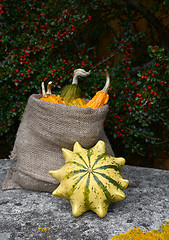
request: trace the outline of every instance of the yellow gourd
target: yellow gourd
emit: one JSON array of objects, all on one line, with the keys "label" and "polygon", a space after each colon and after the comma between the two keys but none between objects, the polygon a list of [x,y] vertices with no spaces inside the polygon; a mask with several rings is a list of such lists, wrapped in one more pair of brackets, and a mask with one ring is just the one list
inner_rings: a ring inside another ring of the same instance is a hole
[{"label": "yellow gourd", "polygon": [[85,105],[85,107],[89,107],[95,109],[103,106],[107,103],[109,99],[109,95],[107,94],[110,84],[110,79],[109,74],[107,70],[105,70],[106,76],[106,83],[103,89],[97,92],[93,98]]},{"label": "yellow gourd", "polygon": [[99,217],[103,217],[106,215],[110,203],[122,200],[126,197],[123,191],[128,185],[129,181],[125,179],[123,179],[120,173],[125,163],[125,158],[116,158],[109,155],[106,150],[106,146],[105,142],[99,140],[95,146],[89,149],[84,149],[77,141],[74,145],[73,151],[68,150],[63,148],[62,150],[65,160],[65,165],[61,169],[48,172],[60,183],[58,188],[54,190],[52,194],[57,197],[65,198],[65,199],[69,200],[72,207],[72,212],[75,217],[77,217],[89,210],[94,211]]},{"label": "yellow gourd", "polygon": [[87,103],[88,101],[84,99],[80,98],[76,98],[78,99],[74,99],[69,102],[69,105],[74,106],[80,107],[84,107]]},{"label": "yellow gourd", "polygon": [[44,101],[54,103],[65,104],[65,102],[61,97],[60,95],[56,95],[52,94],[51,89],[52,82],[50,81],[47,86],[47,92],[45,92],[44,82],[42,82],[42,91],[43,97],[41,98],[40,99]]}]

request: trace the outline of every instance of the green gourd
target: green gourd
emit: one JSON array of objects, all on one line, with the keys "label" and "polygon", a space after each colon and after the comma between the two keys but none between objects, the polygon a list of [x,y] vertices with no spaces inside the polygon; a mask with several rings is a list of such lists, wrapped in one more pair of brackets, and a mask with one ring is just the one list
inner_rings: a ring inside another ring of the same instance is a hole
[{"label": "green gourd", "polygon": [[84,71],[86,70],[81,69],[77,69],[74,71],[72,84],[65,85],[62,89],[61,92],[61,96],[63,100],[67,103],[68,103],[72,100],[77,98],[81,98],[82,94],[82,92],[79,86],[78,85],[78,76],[84,77],[89,75],[90,74],[90,70],[89,72]]},{"label": "green gourd", "polygon": [[74,145],[73,151],[68,150],[63,148],[62,150],[65,160],[65,165],[61,169],[49,172],[60,184],[56,190],[54,190],[52,194],[57,197],[65,198],[65,199],[69,200],[72,207],[72,212],[75,217],[77,217],[89,210],[95,212],[99,217],[103,217],[107,214],[108,208],[110,203],[122,200],[126,197],[123,191],[128,185],[129,181],[124,179],[123,178],[120,173],[125,163],[125,158],[116,158],[109,155],[106,150],[106,144],[100,140],[95,146],[89,149],[84,149],[77,141]]}]

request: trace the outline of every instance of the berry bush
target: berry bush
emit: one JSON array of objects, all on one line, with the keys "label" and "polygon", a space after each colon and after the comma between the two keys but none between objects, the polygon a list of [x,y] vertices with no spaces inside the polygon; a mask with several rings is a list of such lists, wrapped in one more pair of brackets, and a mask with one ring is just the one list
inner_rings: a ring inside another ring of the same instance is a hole
[{"label": "berry bush", "polygon": [[[71,82],[73,71],[78,68],[83,68],[87,71],[91,69],[91,75],[87,78],[79,79],[79,84],[83,91],[84,97],[89,99],[100,89],[104,86],[105,78],[104,69],[108,69],[111,77],[111,86],[109,91],[110,99],[109,103],[110,109],[105,124],[105,129],[116,155],[123,156],[127,159],[134,155],[143,159],[144,165],[153,167],[153,161],[159,151],[169,151],[168,99],[169,93],[169,52],[168,54],[169,44],[166,40],[166,35],[169,31],[168,26],[165,22],[168,16],[167,11],[169,4],[164,1],[160,3],[152,1],[152,5],[142,5],[142,0],[136,1],[141,8],[135,9],[132,1],[104,1],[100,0],[66,1],[60,1],[22,0],[18,1],[0,0],[0,20],[1,24],[0,37],[0,56],[1,60],[0,73],[0,102],[2,107],[0,123],[1,129],[1,147],[8,146],[8,152],[12,149],[16,133],[29,96],[34,93],[41,93],[41,82],[53,82],[53,91],[57,94],[64,85]],[[141,29],[139,23],[140,19],[142,20],[146,30]],[[160,12],[157,19],[155,13]],[[149,14],[145,15],[146,10]]]},{"label": "berry bush", "polygon": [[125,57],[113,72],[112,79],[113,80],[110,97],[110,113],[106,122],[107,128],[113,138],[114,147],[118,145],[118,156],[125,148],[125,154],[130,155],[133,153],[143,157],[145,166],[153,166],[153,162],[159,152],[168,151],[168,143],[169,123],[168,119],[169,115],[169,77],[168,67],[169,55],[164,55],[164,50],[156,46],[148,48],[149,55],[153,57],[154,60],[150,68],[145,71],[139,72],[136,77],[131,77],[130,72],[131,67],[130,54],[131,45],[127,44],[126,48]]}]

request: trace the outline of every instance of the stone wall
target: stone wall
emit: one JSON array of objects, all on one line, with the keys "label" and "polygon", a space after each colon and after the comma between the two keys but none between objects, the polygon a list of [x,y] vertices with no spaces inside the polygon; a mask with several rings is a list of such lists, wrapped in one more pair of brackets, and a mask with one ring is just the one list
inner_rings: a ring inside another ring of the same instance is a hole
[{"label": "stone wall", "polygon": [[[48,239],[57,240],[81,240],[85,239],[92,240],[109,240],[115,235],[126,232],[131,228],[140,228],[147,231],[159,228],[163,221],[168,221],[169,213],[169,171],[163,170],[130,166],[126,165],[121,173],[122,173],[123,177],[130,181],[129,187],[125,190],[126,198],[122,201],[115,203],[110,206],[107,215],[103,218],[99,218],[94,212],[87,212],[77,218],[73,217],[70,204],[67,200],[54,197],[51,193],[30,191],[28,190],[8,190],[4,191],[0,190],[0,239],[5,240],[9,239],[14,240],[21,240],[25,239],[36,240],[44,240]],[[12,163],[8,160],[2,159],[0,162],[0,182],[2,183],[7,171]]]}]

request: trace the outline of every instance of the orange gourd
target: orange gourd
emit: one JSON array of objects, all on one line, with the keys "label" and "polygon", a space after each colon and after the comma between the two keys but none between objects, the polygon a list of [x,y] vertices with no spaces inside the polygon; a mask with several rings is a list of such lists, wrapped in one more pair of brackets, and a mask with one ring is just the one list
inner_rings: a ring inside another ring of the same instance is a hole
[{"label": "orange gourd", "polygon": [[96,109],[103,106],[107,103],[109,99],[109,95],[107,94],[110,84],[110,79],[109,74],[107,70],[105,70],[106,76],[106,83],[103,89],[97,92],[93,98],[85,105],[85,107],[89,107],[95,109]]},{"label": "orange gourd", "polygon": [[50,81],[47,86],[47,92],[45,92],[44,82],[42,82],[42,93],[43,97],[39,99],[47,102],[55,103],[64,104],[65,104],[65,102],[60,95],[56,95],[52,94],[51,89],[52,82]]}]

